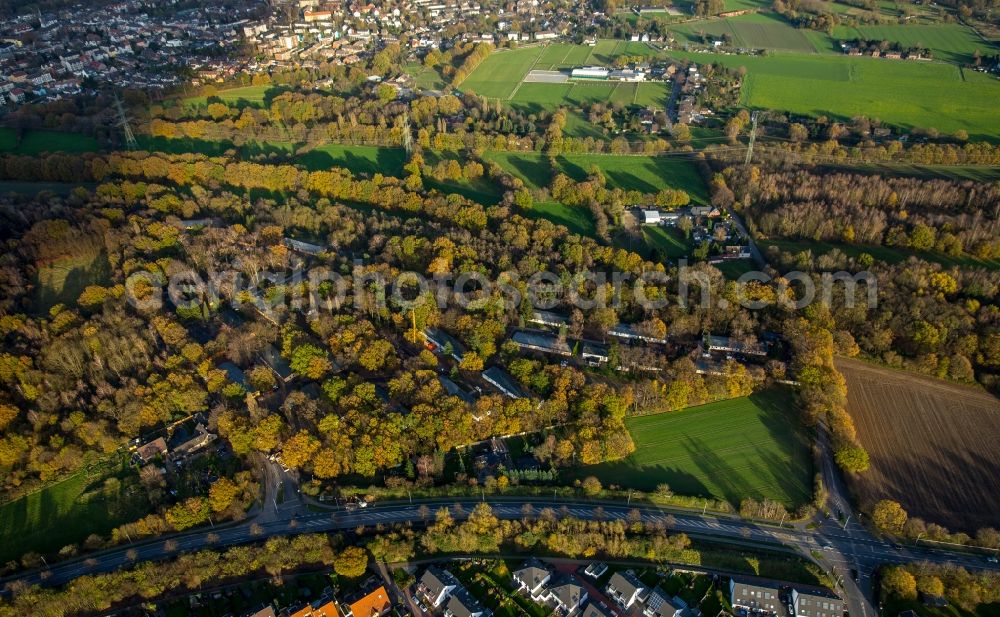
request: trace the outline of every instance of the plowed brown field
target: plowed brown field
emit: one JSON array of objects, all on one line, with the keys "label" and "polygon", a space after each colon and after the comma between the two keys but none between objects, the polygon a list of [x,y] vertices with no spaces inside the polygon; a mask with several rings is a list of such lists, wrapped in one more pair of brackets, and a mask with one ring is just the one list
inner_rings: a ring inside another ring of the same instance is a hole
[{"label": "plowed brown field", "polygon": [[944,525],[953,530],[971,531],[984,526],[1000,526],[1000,400],[984,391],[923,376],[880,367],[855,360],[837,359],[836,364],[848,382],[848,408],[856,424],[858,438],[871,455],[871,469],[853,480],[853,487],[864,508],[881,498],[895,499],[913,516]]}]

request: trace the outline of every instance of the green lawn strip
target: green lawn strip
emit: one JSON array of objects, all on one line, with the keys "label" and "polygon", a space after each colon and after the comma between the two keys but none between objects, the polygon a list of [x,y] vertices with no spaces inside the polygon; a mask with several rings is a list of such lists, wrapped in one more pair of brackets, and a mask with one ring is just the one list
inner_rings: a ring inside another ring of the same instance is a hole
[{"label": "green lawn strip", "polygon": [[[120,524],[136,520],[146,514],[149,508],[144,489],[138,485],[138,478],[130,468],[120,467],[109,473],[90,476],[85,470],[28,495],[0,506],[0,563],[15,559],[27,552],[53,553],[68,545],[81,543],[91,534],[106,535]],[[117,478],[121,483],[105,488],[104,483],[107,478]]]},{"label": "green lawn strip", "polygon": [[642,227],[643,235],[647,245],[652,249],[657,249],[667,258],[674,260],[688,256],[690,252],[691,248],[688,242],[684,240],[683,235],[677,229],[659,226],[647,226]]},{"label": "green lawn strip", "polygon": [[81,293],[89,285],[104,285],[110,281],[110,269],[107,259],[103,253],[96,251],[87,251],[79,254],[62,257],[45,264],[39,264],[36,277],[36,289],[35,308],[40,313],[44,313],[55,304],[60,303],[74,306]]},{"label": "green lawn strip", "polygon": [[792,401],[793,393],[786,389],[776,388],[747,397],[718,402],[674,412],[630,418],[626,422],[636,444],[636,450],[624,460],[576,468],[563,473],[563,479],[582,478],[593,474],[604,483],[650,491],[665,482],[677,493],[721,498],[737,505],[743,497],[769,498],[793,507],[806,502],[811,496],[811,461],[808,444]]},{"label": "green lawn strip", "polygon": [[584,236],[593,237],[596,232],[595,226],[589,210],[581,206],[568,206],[558,202],[551,201],[535,203],[531,210],[520,212],[528,218],[545,219],[555,224],[566,226],[570,232]]},{"label": "green lawn strip", "polygon": [[377,173],[387,176],[402,177],[407,153],[401,148],[332,144],[314,148],[295,157],[295,162],[302,164],[310,171],[326,170],[335,167],[345,168],[356,174],[364,174],[372,176]]},{"label": "green lawn strip", "polygon": [[[571,154],[555,158],[557,171],[565,174],[578,181],[585,179],[592,165],[597,166],[606,177],[608,186],[652,194],[664,188],[681,189],[687,191],[694,203],[708,203],[708,191],[695,163],[687,159],[668,156],[616,155],[596,154]],[[537,188],[548,185],[552,178],[544,164],[546,156],[538,153],[514,153],[488,152],[485,156],[525,182],[526,186]]]},{"label": "green lawn strip", "polygon": [[774,240],[769,239],[757,241],[759,247],[765,255],[769,246],[776,246],[783,251],[795,254],[808,250],[812,251],[814,258],[827,253],[837,248],[850,257],[856,257],[864,253],[868,253],[877,260],[889,263],[899,263],[913,256],[945,266],[956,266],[964,268],[986,268],[992,270],[1000,269],[1000,260],[992,259],[980,259],[970,255],[953,256],[934,252],[920,252],[903,248],[867,245],[859,245],[801,240]]}]

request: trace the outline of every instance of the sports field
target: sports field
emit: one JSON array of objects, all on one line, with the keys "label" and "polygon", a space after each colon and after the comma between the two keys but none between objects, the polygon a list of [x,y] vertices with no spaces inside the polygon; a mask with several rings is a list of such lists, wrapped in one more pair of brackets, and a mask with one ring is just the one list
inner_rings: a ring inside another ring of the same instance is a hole
[{"label": "sports field", "polygon": [[622,461],[583,467],[572,471],[572,477],[596,476],[606,485],[612,484],[648,491],[665,482],[677,494],[706,496],[724,499],[736,505],[745,497],[774,499],[792,507],[810,500],[811,493],[812,468],[809,444],[792,403],[793,393],[785,389],[772,389],[749,397],[728,400],[674,412],[631,418],[626,423],[636,445],[636,451]]},{"label": "sports field", "polygon": [[[706,203],[708,199],[708,190],[694,163],[688,159],[669,156],[647,156],[581,154],[556,157],[557,171],[566,174],[576,180],[585,179],[592,165],[596,166],[604,173],[609,187],[651,193],[655,193],[664,188],[683,189],[690,195],[692,202]],[[484,156],[487,160],[494,161],[510,173],[520,178],[529,188],[538,188],[548,185],[552,176],[545,155],[532,153],[488,152]]]}]

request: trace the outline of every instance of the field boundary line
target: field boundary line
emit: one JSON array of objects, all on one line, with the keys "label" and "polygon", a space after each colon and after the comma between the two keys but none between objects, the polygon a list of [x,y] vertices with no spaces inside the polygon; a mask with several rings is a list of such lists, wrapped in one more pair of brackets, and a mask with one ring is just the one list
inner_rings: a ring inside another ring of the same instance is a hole
[{"label": "field boundary line", "polygon": [[547,47],[548,46],[542,45],[538,47],[540,50],[535,59],[524,75],[518,82],[505,100],[512,101],[527,77],[535,68],[538,64]]}]

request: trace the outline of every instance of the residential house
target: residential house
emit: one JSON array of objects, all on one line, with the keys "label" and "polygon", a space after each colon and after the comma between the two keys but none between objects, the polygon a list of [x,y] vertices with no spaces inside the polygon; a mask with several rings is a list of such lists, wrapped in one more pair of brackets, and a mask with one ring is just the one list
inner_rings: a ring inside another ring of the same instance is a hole
[{"label": "residential house", "polygon": [[448,571],[432,566],[425,571],[417,585],[417,591],[427,602],[431,608],[438,608],[443,605],[448,596],[459,586],[457,579]]},{"label": "residential house", "polygon": [[511,339],[519,348],[565,356],[572,356],[572,351],[566,341],[546,332],[538,331],[530,331],[520,330],[513,333]]},{"label": "residential house", "polygon": [[163,437],[160,437],[145,444],[137,449],[135,455],[139,462],[144,465],[148,463],[157,457],[161,457],[166,455],[168,451],[167,443]]},{"label": "residential house", "polygon": [[706,351],[711,352],[718,352],[733,353],[745,355],[762,356],[766,356],[768,352],[767,345],[759,343],[750,343],[736,340],[729,337],[713,335],[705,335],[704,343]]},{"label": "residential house", "polygon": [[631,570],[623,572],[616,572],[609,581],[606,590],[610,598],[614,600],[622,609],[630,609],[636,601],[642,601],[648,591],[643,583],[642,584]]},{"label": "residential house", "polygon": [[610,358],[610,352],[607,346],[588,342],[584,342],[581,355],[583,360],[587,362],[589,366],[599,366],[608,362]]},{"label": "residential house", "polygon": [[552,605],[564,614],[568,615],[579,609],[588,598],[588,592],[574,576],[565,576],[554,580],[542,598],[546,602]]},{"label": "residential house", "polygon": [[482,606],[479,601],[475,598],[463,587],[458,587],[452,593],[446,605],[444,612],[444,617],[490,617],[493,613]]},{"label": "residential house", "polygon": [[730,581],[730,602],[733,607],[741,607],[747,609],[775,613],[779,611],[780,606],[778,586],[767,581],[742,577],[732,577]]},{"label": "residential house", "polygon": [[198,451],[214,441],[218,437],[213,433],[211,433],[203,423],[199,422],[196,426],[194,435],[173,448],[172,457],[178,459],[186,457]]},{"label": "residential house", "polygon": [[293,379],[294,375],[288,362],[283,358],[275,347],[269,344],[262,351],[260,355],[261,361],[271,369],[280,380],[287,383]]},{"label": "residential house", "polygon": [[391,608],[391,603],[387,592],[384,586],[379,587],[351,604],[347,605],[345,613],[347,617],[380,617],[388,613]]},{"label": "residential house", "polygon": [[614,617],[614,615],[607,609],[598,605],[595,601],[590,601],[581,613],[580,617]]},{"label": "residential house", "polygon": [[430,350],[452,357],[456,361],[460,363],[463,359],[466,351],[464,346],[458,340],[442,330],[435,328],[427,328],[421,333]]},{"label": "residential house", "polygon": [[487,369],[481,373],[482,378],[488,383],[498,389],[501,393],[510,398],[527,398],[527,395],[511,376],[502,369],[496,366]]},{"label": "residential house", "polygon": [[700,611],[689,608],[685,601],[678,597],[670,597],[661,587],[656,587],[650,593],[643,606],[643,613],[644,617],[700,617]]},{"label": "residential house", "polygon": [[536,310],[528,320],[529,322],[550,327],[568,327],[570,324],[570,320],[564,316],[550,311]]},{"label": "residential house", "polygon": [[537,601],[545,590],[545,585],[552,579],[552,573],[543,563],[536,559],[532,558],[527,561],[517,570],[513,572],[513,581],[518,587],[520,591],[524,591]]},{"label": "residential house", "polygon": [[842,617],[844,612],[844,601],[828,589],[820,588],[813,588],[797,587],[792,590],[791,598],[794,617]]}]

